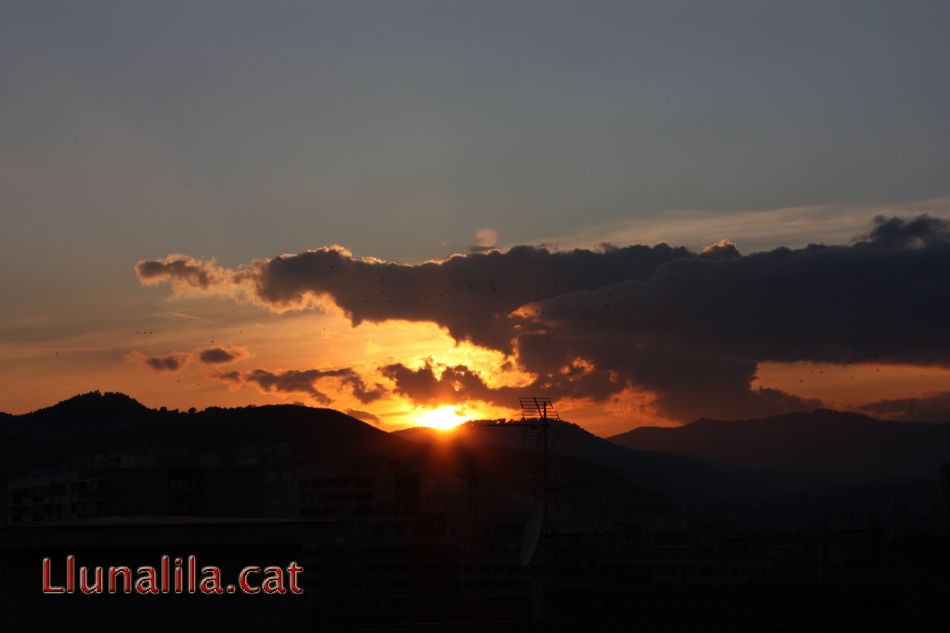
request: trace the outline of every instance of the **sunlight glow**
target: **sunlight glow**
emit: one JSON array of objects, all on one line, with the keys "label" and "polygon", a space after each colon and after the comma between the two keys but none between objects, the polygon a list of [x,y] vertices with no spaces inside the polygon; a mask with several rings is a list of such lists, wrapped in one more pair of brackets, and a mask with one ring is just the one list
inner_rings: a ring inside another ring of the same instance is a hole
[{"label": "sunlight glow", "polygon": [[466,416],[454,406],[442,406],[437,408],[425,410],[413,417],[418,426],[422,426],[429,427],[441,430],[449,430],[466,421],[469,418]]}]

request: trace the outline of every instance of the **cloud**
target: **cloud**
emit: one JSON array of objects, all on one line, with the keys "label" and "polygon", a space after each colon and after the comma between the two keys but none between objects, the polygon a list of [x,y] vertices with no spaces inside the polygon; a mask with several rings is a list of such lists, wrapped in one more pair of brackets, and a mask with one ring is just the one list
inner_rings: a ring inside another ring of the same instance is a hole
[{"label": "cloud", "polygon": [[[574,293],[545,301],[538,308],[544,315],[523,324],[519,360],[529,369],[555,366],[574,356],[583,355],[598,368],[614,370],[639,387],[655,392],[659,409],[676,420],[708,415],[744,417],[812,406],[815,401],[804,401],[773,390],[755,390],[750,387],[759,361],[844,363],[867,362],[950,365],[950,332],[942,323],[950,305],[950,243],[945,238],[947,221],[919,217],[911,222],[877,221],[875,227],[887,226],[887,231],[873,231],[869,240],[850,246],[812,246],[795,250],[785,248],[728,259],[683,258],[663,266],[648,282],[629,281],[592,291]],[[899,237],[903,233],[913,235],[915,247]]]},{"label": "cloud", "polygon": [[198,356],[200,361],[207,364],[228,364],[249,357],[249,352],[245,348],[239,347],[232,347],[214,346],[199,350]]},{"label": "cloud", "polygon": [[723,239],[707,246],[702,251],[702,255],[711,258],[731,258],[741,256],[737,247],[731,240]]},{"label": "cloud", "polygon": [[[156,271],[149,279],[150,284],[165,280],[172,284],[206,292],[236,292],[275,311],[306,308],[322,300],[330,300],[345,312],[353,325],[397,319],[434,322],[446,327],[454,338],[509,351],[516,332],[508,314],[531,301],[559,296],[577,290],[592,289],[631,279],[648,280],[660,265],[691,255],[687,250],[660,245],[654,247],[634,246],[597,251],[584,250],[556,252],[530,246],[517,246],[505,252],[453,256],[447,260],[416,265],[357,259],[340,247],[330,247],[253,262],[249,267],[224,272],[212,263],[189,259],[183,273],[162,263],[166,260],[140,261],[136,267]],[[207,275],[199,275],[193,268],[205,266]]]},{"label": "cloud", "polygon": [[378,426],[381,422],[380,418],[372,413],[355,409],[346,409],[345,413],[350,416],[355,418]]},{"label": "cloud", "polygon": [[950,422],[950,391],[942,392],[928,392],[916,397],[880,400],[859,407],[864,411],[874,416],[889,419],[908,421]]},{"label": "cloud", "polygon": [[231,274],[217,267],[213,261],[202,261],[186,255],[178,254],[171,254],[160,260],[142,260],[136,263],[135,271],[141,283],[151,285],[167,282],[176,290],[191,288],[206,290],[221,286],[223,282],[233,278]]},{"label": "cloud", "polygon": [[416,370],[400,363],[392,364],[380,368],[381,373],[395,383],[394,392],[409,398],[417,404],[432,405],[451,403],[463,403],[474,400],[510,407],[518,398],[526,393],[550,393],[602,401],[621,390],[618,377],[608,372],[598,370],[579,359],[573,363],[551,374],[540,377],[527,386],[490,388],[479,372],[464,365],[446,366],[435,366],[429,361]]},{"label": "cloud", "polygon": [[880,248],[892,248],[897,249],[920,248],[950,243],[950,221],[925,215],[921,215],[911,219],[895,217],[888,218],[879,214],[873,221],[874,226],[867,238],[868,242]]},{"label": "cloud", "polygon": [[365,404],[375,401],[385,394],[385,388],[379,385],[369,388],[358,374],[350,368],[322,370],[315,369],[272,371],[264,369],[256,369],[244,372],[236,371],[215,373],[216,378],[239,386],[253,382],[264,393],[305,393],[324,406],[333,402],[332,398],[316,387],[320,382],[329,379],[335,379],[343,386],[348,386],[355,397]]},{"label": "cloud", "polygon": [[[950,366],[950,330],[943,321],[950,310],[950,240],[947,220],[924,215],[908,219],[878,217],[861,241],[848,245],[813,245],[741,255],[733,243],[724,240],[699,253],[663,244],[563,251],[524,246],[415,265],[356,259],[339,247],[262,260],[235,271],[217,272],[219,283],[241,285],[248,299],[276,310],[308,306],[316,297],[336,303],[354,323],[395,319],[436,322],[456,338],[506,353],[533,381],[522,388],[491,388],[483,376],[467,366],[411,368],[397,362],[380,369],[399,393],[421,404],[478,400],[510,406],[523,392],[605,401],[626,390],[649,393],[658,415],[682,421],[702,416],[753,417],[817,406],[820,401],[753,386],[759,362],[897,363]],[[353,392],[370,399],[377,392],[355,384]],[[201,284],[193,274],[180,277],[178,283]]]},{"label": "cloud", "polygon": [[165,371],[174,372],[179,370],[186,366],[190,359],[190,354],[177,352],[161,356],[148,356],[140,352],[133,352],[126,356],[130,361],[142,364],[146,367],[156,371]]},{"label": "cloud", "polygon": [[826,204],[807,206],[727,212],[692,210],[668,211],[649,218],[628,220],[591,228],[571,235],[543,236],[542,242],[560,245],[564,248],[594,248],[603,243],[638,243],[653,244],[663,242],[696,248],[725,237],[735,242],[745,251],[771,250],[782,246],[800,248],[812,243],[842,244],[849,243],[867,230],[868,224],[874,216],[917,215],[925,214],[950,220],[950,196],[902,204],[898,207],[887,205]]}]

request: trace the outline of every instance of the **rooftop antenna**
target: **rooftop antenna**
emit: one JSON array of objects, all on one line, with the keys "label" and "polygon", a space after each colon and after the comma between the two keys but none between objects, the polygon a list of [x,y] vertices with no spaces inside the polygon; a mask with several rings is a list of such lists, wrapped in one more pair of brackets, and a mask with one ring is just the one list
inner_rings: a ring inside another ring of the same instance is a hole
[{"label": "rooftop antenna", "polygon": [[530,425],[530,428],[539,428],[543,455],[542,523],[543,533],[548,533],[550,527],[549,520],[550,498],[549,447],[549,439],[548,434],[552,419],[559,421],[559,417],[550,398],[533,396],[519,398],[522,413],[521,424]]},{"label": "rooftop antenna", "polygon": [[[551,399],[546,397],[531,396],[518,398],[522,413],[520,422],[498,422],[479,425],[489,428],[504,429],[516,429],[526,432],[537,428],[540,432],[540,442],[543,455],[543,490],[539,500],[533,500],[529,508],[529,516],[523,532],[519,558],[521,566],[527,569],[535,555],[541,536],[549,533],[549,506],[550,492],[549,455],[550,441],[548,436],[552,421],[560,421]],[[544,621],[545,599],[544,562],[542,558],[540,569],[536,564],[529,573],[531,588],[531,619],[537,622]],[[554,427],[558,432],[561,427]]]},{"label": "rooftop antenna", "polygon": [[539,503],[532,505],[522,544],[521,559],[522,565],[526,567],[531,561],[541,535],[549,533],[550,527],[549,517],[550,501],[550,492],[549,451],[552,441],[549,436],[552,421],[561,421],[551,399],[546,397],[531,396],[518,398],[521,409],[521,418],[520,422],[504,423],[492,423],[481,425],[489,428],[522,430],[526,433],[531,430],[537,429],[540,435],[539,440],[543,463],[543,484]]}]

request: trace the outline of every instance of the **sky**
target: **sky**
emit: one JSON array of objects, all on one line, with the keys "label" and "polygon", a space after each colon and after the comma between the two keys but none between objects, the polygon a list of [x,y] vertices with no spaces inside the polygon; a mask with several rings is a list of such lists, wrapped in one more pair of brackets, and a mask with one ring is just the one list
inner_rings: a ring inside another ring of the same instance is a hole
[{"label": "sky", "polygon": [[945,2],[744,1],[590,2],[526,1],[348,2],[19,2],[0,2],[0,389],[0,411],[25,412],[90,389],[121,390],[151,405],[181,408],[289,401],[340,408],[386,428],[508,415],[524,390],[549,391],[573,420],[602,435],[644,424],[678,424],[703,415],[746,417],[821,404],[895,417],[941,417],[950,411],[950,362],[932,349],[944,339],[935,313],[949,301],[944,218],[950,218],[950,6]]}]

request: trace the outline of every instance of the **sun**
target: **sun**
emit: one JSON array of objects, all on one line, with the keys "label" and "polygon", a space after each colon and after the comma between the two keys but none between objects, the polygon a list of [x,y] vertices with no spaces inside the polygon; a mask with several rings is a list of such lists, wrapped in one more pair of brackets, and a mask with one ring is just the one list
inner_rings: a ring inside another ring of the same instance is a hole
[{"label": "sun", "polygon": [[417,425],[443,430],[449,430],[466,421],[466,417],[454,406],[448,405],[426,410],[413,417]]}]

